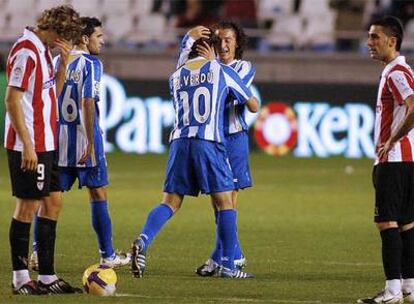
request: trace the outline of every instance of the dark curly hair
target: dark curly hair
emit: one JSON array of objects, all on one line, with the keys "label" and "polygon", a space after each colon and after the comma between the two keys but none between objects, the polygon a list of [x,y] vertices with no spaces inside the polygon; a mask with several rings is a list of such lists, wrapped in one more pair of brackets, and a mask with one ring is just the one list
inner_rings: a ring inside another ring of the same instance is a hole
[{"label": "dark curly hair", "polygon": [[62,5],[44,11],[38,19],[37,22],[37,27],[41,30],[54,30],[61,37],[67,40],[76,40],[80,34],[82,29],[80,17],[78,12],[74,10],[71,6],[67,5]]},{"label": "dark curly hair", "polygon": [[222,29],[229,29],[233,31],[235,33],[237,46],[235,52],[235,58],[240,60],[243,56],[244,50],[246,49],[247,43],[248,38],[243,29],[239,24],[233,21],[222,21],[217,24],[213,26],[214,31],[216,31]]}]

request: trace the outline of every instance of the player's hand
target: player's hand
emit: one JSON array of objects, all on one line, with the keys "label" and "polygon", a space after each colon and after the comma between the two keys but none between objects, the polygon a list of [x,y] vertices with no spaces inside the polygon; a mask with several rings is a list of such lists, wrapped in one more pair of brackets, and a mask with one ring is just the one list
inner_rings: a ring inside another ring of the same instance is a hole
[{"label": "player's hand", "polygon": [[377,153],[378,157],[380,160],[386,157],[389,152],[390,151],[391,151],[395,143],[390,139],[384,144],[380,144],[377,149]]},{"label": "player's hand", "polygon": [[91,154],[92,150],[92,144],[90,144],[88,143],[78,163],[80,165],[82,165],[86,163],[86,162],[89,158]]},{"label": "player's hand", "polygon": [[216,56],[214,48],[209,45],[204,40],[203,45],[198,45],[196,48],[198,55],[203,57],[207,59],[208,60],[215,60],[216,58]]},{"label": "player's hand", "polygon": [[73,46],[71,42],[67,40],[63,39],[57,39],[55,42],[56,48],[57,46],[60,50],[60,60],[61,64],[66,65],[67,65],[69,61],[69,57],[70,53],[73,48]]},{"label": "player's hand", "polygon": [[24,171],[35,171],[37,170],[38,160],[37,155],[34,148],[32,144],[31,144],[26,146],[24,146],[22,151],[21,168]]},{"label": "player's hand", "polygon": [[203,26],[197,26],[189,30],[187,34],[192,38],[195,40],[197,40],[201,38],[209,38],[210,36],[210,30],[207,28]]}]

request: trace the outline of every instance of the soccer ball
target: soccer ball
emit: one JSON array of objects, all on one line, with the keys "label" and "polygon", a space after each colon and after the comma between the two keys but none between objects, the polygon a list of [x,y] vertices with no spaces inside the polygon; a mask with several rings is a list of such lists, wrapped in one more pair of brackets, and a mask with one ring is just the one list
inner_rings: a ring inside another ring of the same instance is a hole
[{"label": "soccer ball", "polygon": [[100,296],[110,296],[114,294],[116,290],[117,276],[114,270],[108,266],[104,265],[95,264],[87,268],[84,273],[82,279],[84,288],[86,293],[95,295]]}]

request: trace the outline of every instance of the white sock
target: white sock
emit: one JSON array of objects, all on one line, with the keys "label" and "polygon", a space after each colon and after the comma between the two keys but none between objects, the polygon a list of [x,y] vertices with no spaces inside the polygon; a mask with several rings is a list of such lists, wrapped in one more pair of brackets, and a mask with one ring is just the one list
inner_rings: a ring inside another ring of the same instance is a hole
[{"label": "white sock", "polygon": [[401,280],[399,279],[396,279],[392,280],[386,280],[386,284],[385,287],[392,295],[396,295],[400,293],[401,293]]},{"label": "white sock", "polygon": [[405,293],[410,293],[414,292],[414,279],[412,278],[408,279],[403,279],[402,282],[402,291]]},{"label": "white sock", "polygon": [[26,269],[23,270],[13,271],[13,275],[12,282],[14,286],[15,289],[19,289],[22,286],[30,281],[31,281],[30,274],[29,276],[29,271]]},{"label": "white sock", "polygon": [[38,275],[38,281],[40,281],[44,284],[50,284],[59,279],[58,278],[55,273],[54,275]]}]

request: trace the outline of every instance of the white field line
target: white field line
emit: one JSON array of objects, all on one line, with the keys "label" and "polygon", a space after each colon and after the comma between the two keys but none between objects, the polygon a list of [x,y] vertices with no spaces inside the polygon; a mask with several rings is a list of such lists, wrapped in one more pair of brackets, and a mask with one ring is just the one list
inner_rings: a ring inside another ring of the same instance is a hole
[{"label": "white field line", "polygon": [[[242,298],[236,298],[232,297],[228,298],[216,298],[218,297],[210,298],[201,298],[193,297],[183,298],[167,297],[169,296],[164,297],[156,296],[158,297],[134,294],[122,293],[117,293],[114,297],[127,297],[149,299],[170,300],[171,302],[175,300],[190,300],[206,302],[213,302],[228,303],[226,302],[235,303],[281,303],[304,304],[319,304],[324,303],[320,300],[299,300],[277,299],[264,299]],[[346,303],[332,302],[328,302],[331,304],[344,304]]]},{"label": "white field line", "polygon": [[310,264],[315,264],[330,265],[334,265],[353,266],[380,266],[383,264],[379,263],[373,263],[355,262],[350,262],[332,261],[304,261],[299,263]]}]

